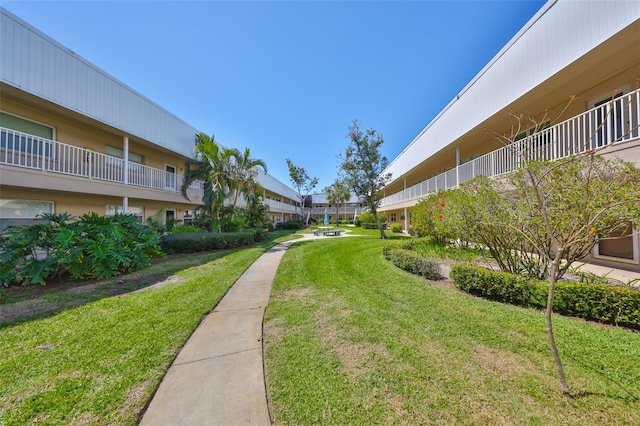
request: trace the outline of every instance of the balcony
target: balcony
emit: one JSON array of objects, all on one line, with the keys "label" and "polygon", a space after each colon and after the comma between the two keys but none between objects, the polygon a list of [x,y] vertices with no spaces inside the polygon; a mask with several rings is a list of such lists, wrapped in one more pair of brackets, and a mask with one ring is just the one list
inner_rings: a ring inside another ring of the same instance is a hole
[{"label": "balcony", "polygon": [[484,155],[387,197],[382,198],[380,206],[385,207],[420,199],[440,190],[453,188],[478,176],[497,177],[510,173],[518,169],[522,160],[552,161],[591,150],[624,143],[640,138],[640,89],[616,98],[584,113],[530,135],[501,148]]},{"label": "balcony", "polygon": [[[0,164],[78,177],[153,189],[174,193],[179,193],[183,180],[183,176],[132,162],[126,162],[122,159],[71,145],[0,127]],[[203,188],[201,182],[194,182],[187,190],[188,196],[203,196]]]}]

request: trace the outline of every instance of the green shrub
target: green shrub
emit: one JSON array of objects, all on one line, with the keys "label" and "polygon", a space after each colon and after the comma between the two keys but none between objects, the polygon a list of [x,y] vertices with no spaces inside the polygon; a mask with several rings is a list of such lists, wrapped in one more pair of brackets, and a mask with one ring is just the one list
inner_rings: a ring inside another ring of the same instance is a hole
[{"label": "green shrub", "polygon": [[378,229],[377,226],[378,225],[374,222],[361,222],[361,225],[362,229]]},{"label": "green shrub", "polygon": [[[357,220],[359,220],[361,224],[368,223],[376,223],[376,221],[373,215],[370,211],[367,211],[362,213],[358,216]],[[380,223],[385,224],[387,220],[387,215],[383,212],[377,212],[377,216],[380,222]]]},{"label": "green shrub", "polygon": [[[556,282],[553,305],[554,311],[561,314],[640,330],[640,291],[628,288],[599,284],[568,282]],[[548,292],[548,283],[505,272],[489,270],[481,267],[465,264],[460,264],[453,267],[451,271],[451,277],[455,285],[462,290],[480,297],[516,305],[541,309],[545,309]]]},{"label": "green shrub", "polygon": [[202,233],[206,232],[205,230],[196,226],[190,225],[177,225],[172,228],[171,232],[176,234],[181,233]]},{"label": "green shrub", "polygon": [[383,248],[383,253],[386,259],[391,261],[396,266],[410,273],[421,276],[427,279],[434,280],[441,279],[440,268],[438,263],[430,259],[422,257],[413,251],[404,249],[393,245],[388,245]]},{"label": "green shrub", "polygon": [[197,233],[175,234],[162,235],[160,242],[160,246],[164,252],[168,254],[185,253],[191,253],[215,250],[234,248],[254,244],[256,231],[252,232],[216,233]]},{"label": "green shrub", "polygon": [[0,283],[4,285],[11,283],[45,284],[45,280],[49,277],[67,272],[74,278],[80,279],[109,277],[121,273],[138,270],[148,265],[152,256],[161,256],[158,234],[151,228],[138,223],[133,215],[117,215],[109,218],[92,213],[83,215],[77,220],[66,213],[43,215],[44,222],[22,227],[9,228],[0,243]]},{"label": "green shrub", "polygon": [[401,233],[403,229],[402,224],[398,223],[392,223],[390,227],[391,232],[396,233]]},{"label": "green shrub", "polygon": [[255,228],[248,228],[243,231],[249,233],[253,236],[254,242],[260,242],[266,240],[268,232],[268,230],[264,228],[257,227]]},{"label": "green shrub", "polygon": [[285,222],[280,222],[276,223],[275,228],[278,229],[291,230],[295,230],[304,229],[305,226],[304,226],[302,222],[298,221],[289,221]]}]

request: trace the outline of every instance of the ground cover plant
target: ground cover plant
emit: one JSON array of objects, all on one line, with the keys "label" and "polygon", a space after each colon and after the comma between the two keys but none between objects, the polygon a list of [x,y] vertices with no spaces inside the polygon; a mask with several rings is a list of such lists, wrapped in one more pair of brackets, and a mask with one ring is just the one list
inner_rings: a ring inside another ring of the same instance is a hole
[{"label": "ground cover plant", "polygon": [[0,327],[0,345],[2,352],[0,359],[0,425],[49,424],[137,424],[144,408],[175,356],[204,316],[211,311],[227,290],[252,262],[272,245],[271,241],[254,247],[236,251],[215,253],[208,263],[186,269],[175,274],[177,282],[161,287],[114,297],[105,298],[44,318]]},{"label": "ground cover plant", "polygon": [[110,217],[101,216],[95,213],[87,213],[76,219],[65,212],[61,214],[46,214],[42,216],[43,222],[21,227],[10,227],[0,238],[0,284],[7,285],[12,283],[29,284],[45,284],[46,279],[56,275],[68,274],[74,278],[104,278],[140,269],[149,265],[151,257],[163,255],[159,245],[159,237],[152,228],[139,224],[134,216],[121,214]]},{"label": "ground cover plant", "polygon": [[553,318],[560,348],[566,354],[566,365],[573,390],[570,398],[558,396],[553,359],[549,358],[544,314],[536,310],[506,305],[466,295],[451,287],[430,282],[402,271],[383,258],[382,248],[386,243],[374,238],[359,237],[300,243],[291,247],[282,260],[265,318],[265,364],[270,405],[276,424],[454,424],[639,424],[640,417],[640,333],[563,317]]}]

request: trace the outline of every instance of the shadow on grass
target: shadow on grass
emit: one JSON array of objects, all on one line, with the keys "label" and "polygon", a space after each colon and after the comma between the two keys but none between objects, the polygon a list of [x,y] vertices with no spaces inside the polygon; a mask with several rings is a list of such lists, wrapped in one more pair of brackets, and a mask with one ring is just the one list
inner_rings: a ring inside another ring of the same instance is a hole
[{"label": "shadow on grass", "polygon": [[586,390],[580,390],[571,392],[570,397],[573,399],[578,399],[592,397],[602,397],[631,403],[640,401],[640,398],[634,395],[618,383],[614,381],[614,383],[627,393],[627,395],[621,395],[602,392],[594,392]]},{"label": "shadow on grass", "polygon": [[248,246],[226,250],[199,253],[179,254],[153,259],[150,266],[141,270],[100,280],[76,280],[61,278],[50,279],[47,286],[33,285],[25,287],[2,288],[4,302],[0,306],[0,328],[52,316],[64,310],[81,306],[101,299],[125,294],[145,289],[168,279],[179,271],[199,266],[224,257],[237,251],[249,248],[256,248],[261,249],[265,252],[277,244],[276,240],[294,232],[275,232],[269,234],[265,241]]}]

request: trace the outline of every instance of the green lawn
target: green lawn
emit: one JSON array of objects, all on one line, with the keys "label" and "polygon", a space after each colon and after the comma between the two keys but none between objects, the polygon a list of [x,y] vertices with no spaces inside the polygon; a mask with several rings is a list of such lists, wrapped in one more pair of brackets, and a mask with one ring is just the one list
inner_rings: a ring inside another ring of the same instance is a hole
[{"label": "green lawn", "polygon": [[[561,397],[547,344],[543,316],[538,312],[481,300],[404,273],[383,259],[377,231],[354,230],[360,237],[326,239],[295,244],[285,253],[265,319],[267,380],[271,408],[278,424],[640,424],[640,333],[556,317],[558,341],[575,396],[571,399]],[[161,288],[96,300],[56,314],[0,328],[0,425],[47,424],[136,424],[152,394],[184,342],[242,272],[271,245],[267,243],[255,248],[209,255],[204,265],[190,267],[178,273],[181,281]]]},{"label": "green lawn", "polygon": [[[180,349],[204,316],[212,310],[228,289],[253,261],[273,244],[265,243],[258,247],[232,252],[190,256],[196,263],[199,256],[205,256],[209,262],[201,266],[192,267],[177,273],[182,281],[157,289],[100,299],[47,317],[0,328],[0,425],[51,424],[136,424],[147,402]],[[162,268],[171,268],[170,264],[164,264]]]},{"label": "green lawn", "polygon": [[569,399],[561,395],[547,341],[542,312],[491,302],[460,293],[456,289],[428,282],[398,270],[383,258],[381,251],[382,241],[371,238],[342,238],[294,245],[286,254],[279,270],[265,320],[266,370],[271,409],[277,424],[307,425],[314,424],[563,424],[571,425],[640,424],[640,333],[559,317],[554,318],[557,339],[574,396]]}]

